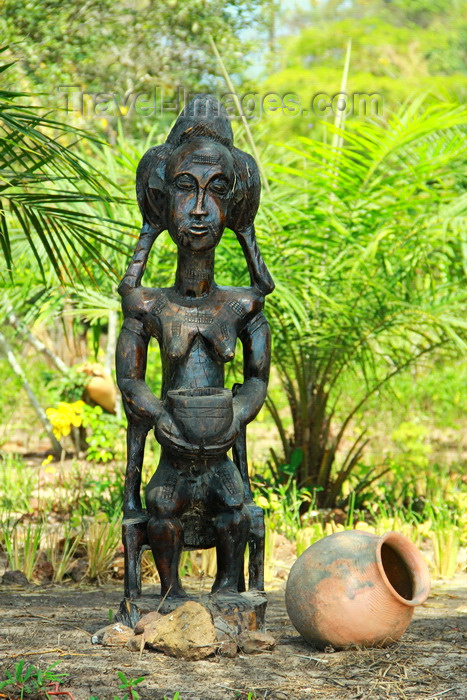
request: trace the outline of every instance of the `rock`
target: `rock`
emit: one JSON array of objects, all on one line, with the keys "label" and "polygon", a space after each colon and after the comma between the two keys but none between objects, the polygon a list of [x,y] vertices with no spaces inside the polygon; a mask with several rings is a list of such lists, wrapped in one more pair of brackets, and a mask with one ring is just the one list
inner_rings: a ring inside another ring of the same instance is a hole
[{"label": "rock", "polygon": [[234,658],[237,656],[238,648],[237,642],[229,639],[220,641],[216,651],[220,655],[229,658]]},{"label": "rock", "polygon": [[214,617],[214,624],[216,631],[219,644],[217,651],[220,655],[230,658],[234,658],[237,654],[238,647],[237,642],[237,637],[238,635],[236,629],[228,621],[218,615],[217,617]]},{"label": "rock", "polygon": [[134,633],[132,629],[119,622],[117,622],[100,629],[92,636],[91,640],[93,644],[101,644],[107,646],[125,646],[130,639],[134,637]]},{"label": "rock", "polygon": [[217,636],[210,612],[202,605],[194,601],[188,601],[171,613],[163,616],[160,620],[154,621],[145,627],[144,636],[147,643],[153,647],[171,656],[194,660],[202,659],[214,653],[218,646]]},{"label": "rock", "polygon": [[[145,641],[149,640],[153,638],[157,637],[158,632],[157,627],[160,621],[164,616],[160,615],[162,616],[159,618],[154,617],[152,620],[148,621],[144,628],[143,634]],[[137,638],[141,639],[141,634],[137,634]]]},{"label": "rock", "polygon": [[84,577],[88,568],[88,560],[84,558],[78,560],[73,566],[70,571],[70,575],[73,581],[80,582]]},{"label": "rock", "polygon": [[275,638],[270,634],[263,632],[255,631],[251,630],[251,631],[243,633],[238,637],[238,644],[242,651],[247,654],[259,653],[272,650],[276,644]]},{"label": "rock", "polygon": [[145,640],[143,635],[139,634],[138,636],[133,635],[127,642],[125,646],[131,651],[136,652],[141,652],[145,645]]},{"label": "rock", "polygon": [[29,586],[31,585],[26,576],[22,572],[18,570],[12,571],[7,571],[3,574],[2,581],[2,585],[10,585]]},{"label": "rock", "polygon": [[48,561],[42,561],[37,564],[34,570],[34,578],[44,584],[51,582],[53,578],[54,573],[54,569],[52,564]]},{"label": "rock", "polygon": [[213,616],[215,621],[219,616],[230,626],[235,630],[236,637],[244,631],[259,629],[263,629],[265,612],[267,601],[265,594],[257,591],[249,591],[244,593],[223,595],[219,594],[212,595],[201,601]]},{"label": "rock", "polygon": [[91,638],[92,645],[93,644],[100,644],[102,643],[102,639],[105,632],[108,628],[110,626],[106,626],[106,627],[101,628],[94,633]]},{"label": "rock", "polygon": [[152,611],[142,616],[140,620],[136,624],[134,628],[134,634],[138,635],[142,634],[146,627],[151,623],[157,622],[164,616],[160,612],[156,611]]}]

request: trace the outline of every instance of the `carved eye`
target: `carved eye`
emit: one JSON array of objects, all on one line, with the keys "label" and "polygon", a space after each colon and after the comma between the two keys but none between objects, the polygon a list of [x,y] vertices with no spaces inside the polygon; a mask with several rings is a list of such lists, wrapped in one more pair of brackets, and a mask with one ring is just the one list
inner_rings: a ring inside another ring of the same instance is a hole
[{"label": "carved eye", "polygon": [[229,191],[229,184],[225,179],[221,178],[214,178],[209,184],[209,189],[213,192],[218,195],[223,196],[227,195]]},{"label": "carved eye", "polygon": [[187,174],[182,174],[175,179],[175,186],[179,189],[186,191],[190,191],[196,189],[196,182],[194,178]]}]

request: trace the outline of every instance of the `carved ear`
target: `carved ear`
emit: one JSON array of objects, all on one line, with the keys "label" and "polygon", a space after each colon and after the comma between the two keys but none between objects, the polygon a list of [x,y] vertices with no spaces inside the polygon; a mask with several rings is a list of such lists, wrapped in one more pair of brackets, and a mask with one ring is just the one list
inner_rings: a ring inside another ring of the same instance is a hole
[{"label": "carved ear", "polygon": [[150,148],[143,156],[138,166],[136,180],[137,199],[143,219],[143,223],[148,223],[157,230],[162,230],[166,227],[165,220],[165,199],[164,195],[165,187],[165,170],[170,154],[174,148],[168,144],[163,145]]},{"label": "carved ear", "polygon": [[152,168],[149,174],[148,183],[148,188],[155,189],[160,191],[164,191],[165,169],[166,164],[159,161],[156,166]]}]

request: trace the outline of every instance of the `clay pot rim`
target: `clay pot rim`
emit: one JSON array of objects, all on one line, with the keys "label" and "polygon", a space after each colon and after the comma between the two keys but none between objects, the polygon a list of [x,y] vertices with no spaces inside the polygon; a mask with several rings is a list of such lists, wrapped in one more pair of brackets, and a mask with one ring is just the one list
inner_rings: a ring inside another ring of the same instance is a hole
[{"label": "clay pot rim", "polygon": [[[410,607],[415,607],[424,603],[428,597],[430,592],[430,579],[428,567],[419,550],[406,536],[396,531],[390,531],[380,536],[376,551],[376,557],[377,565],[383,580],[388,589],[395,598],[402,603]],[[389,580],[383,566],[381,553],[382,547],[385,543],[391,546],[402,558],[407,564],[410,572],[413,574],[412,581],[414,589],[414,596],[410,599],[406,599],[397,592]]]}]

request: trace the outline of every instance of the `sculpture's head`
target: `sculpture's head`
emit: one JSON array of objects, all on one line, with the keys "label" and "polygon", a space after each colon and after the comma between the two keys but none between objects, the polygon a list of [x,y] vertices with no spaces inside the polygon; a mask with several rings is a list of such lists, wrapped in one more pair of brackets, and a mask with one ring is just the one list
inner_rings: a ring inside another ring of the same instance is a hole
[{"label": "sculpture's head", "polygon": [[168,230],[176,245],[195,251],[204,251],[215,247],[223,234],[232,199],[235,180],[233,158],[228,149],[219,142],[203,138],[185,141],[171,154],[166,170],[165,178],[168,196],[166,217]]},{"label": "sculpture's head", "polygon": [[199,95],[192,100],[178,118],[164,145],[149,149],[140,161],[137,172],[137,196],[144,224],[157,232],[167,229],[176,245],[195,251],[201,251],[216,247],[226,226],[238,233],[245,232],[252,225],[259,205],[260,183],[258,168],[253,158],[233,146],[233,134],[227,114],[219,102],[208,95]]}]

